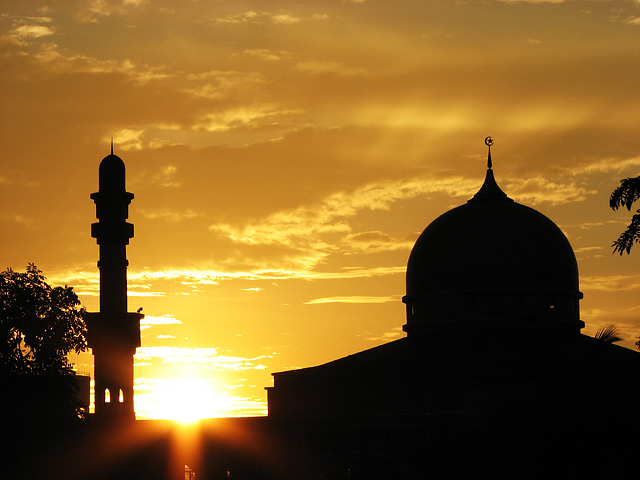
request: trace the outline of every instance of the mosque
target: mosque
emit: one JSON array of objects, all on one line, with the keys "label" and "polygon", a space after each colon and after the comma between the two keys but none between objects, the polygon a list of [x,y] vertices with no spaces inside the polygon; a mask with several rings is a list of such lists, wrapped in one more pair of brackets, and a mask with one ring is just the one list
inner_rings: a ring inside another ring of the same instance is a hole
[{"label": "mosque", "polygon": [[475,416],[486,414],[483,407],[491,397],[514,393],[533,371],[555,376],[566,374],[573,367],[571,354],[586,337],[581,337],[580,330],[584,325],[579,316],[580,291],[576,258],[566,236],[553,222],[539,212],[513,201],[500,189],[495,180],[489,150],[489,163],[484,184],[467,203],[443,214],[429,225],[415,243],[407,264],[405,302],[407,319],[403,329],[407,334],[405,338],[316,367],[274,374],[274,387],[269,390],[269,414],[276,417],[291,416],[393,415],[398,414],[449,416],[453,413]]},{"label": "mosque", "polygon": [[[497,185],[491,161],[491,140],[488,136],[488,164],[484,183],[472,199],[431,221],[416,242],[407,262],[405,337],[319,366],[274,373],[273,387],[267,387],[268,417],[225,419],[233,432],[243,431],[243,440],[222,434],[220,423],[204,424],[204,439],[197,465],[198,478],[274,479],[279,478],[313,479],[602,478],[623,478],[636,467],[640,415],[639,353],[581,333],[579,275],[574,251],[560,228],[540,212],[511,200]],[[126,312],[126,248],[134,227],[126,222],[132,194],[125,191],[123,161],[111,153],[100,165],[100,190],[93,195],[99,220],[91,229],[100,246],[101,311],[88,317],[89,341],[95,354],[96,418],[109,422],[135,420],[133,400],[133,355],[140,341],[139,324],[142,314]],[[157,464],[155,453],[149,463]]]},{"label": "mosque", "polygon": [[[330,478],[341,478],[335,473],[340,467],[353,478],[602,478],[599,468],[579,465],[591,451],[605,463],[633,458],[633,445],[638,446],[637,436],[640,390],[636,380],[640,365],[640,353],[581,334],[579,277],[576,258],[569,242],[559,227],[540,212],[511,200],[497,185],[492,166],[491,153],[492,138],[488,137],[488,166],[483,184],[476,194],[464,204],[441,215],[428,225],[411,250],[406,271],[406,318],[404,338],[321,365],[273,374],[274,384],[268,391],[269,416],[303,432],[297,443],[310,445],[304,455],[312,470]],[[635,430],[635,441],[622,440]]]}]

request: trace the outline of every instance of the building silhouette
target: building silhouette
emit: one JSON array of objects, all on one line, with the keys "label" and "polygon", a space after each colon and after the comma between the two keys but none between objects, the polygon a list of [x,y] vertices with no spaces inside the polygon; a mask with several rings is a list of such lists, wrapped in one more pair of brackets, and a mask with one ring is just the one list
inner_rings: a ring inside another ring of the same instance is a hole
[{"label": "building silhouette", "polygon": [[[143,315],[127,312],[126,275],[126,248],[134,227],[126,222],[128,206],[134,196],[126,191],[124,162],[112,153],[101,162],[99,191],[93,194],[99,222],[92,225],[92,235],[100,244],[101,310],[88,316],[89,342],[95,355],[96,413],[65,450],[73,458],[65,462],[49,454],[59,478],[91,480],[131,479],[168,480],[195,474],[197,479],[276,480],[477,479],[567,479],[636,478],[640,428],[640,353],[581,333],[579,277],[575,255],[564,233],[546,216],[507,197],[495,181],[490,152],[485,181],[473,199],[431,221],[415,244],[408,260],[406,276],[406,337],[322,365],[275,373],[273,387],[267,387],[269,416],[203,420],[198,426],[197,441],[178,441],[169,421],[133,421],[133,355],[140,344],[139,322]],[[25,462],[25,478],[51,478],[50,462]]]},{"label": "building silhouette", "polygon": [[88,341],[94,356],[95,402],[95,418],[112,421],[129,421],[135,419],[133,381],[133,357],[140,344],[140,321],[145,315],[127,312],[127,268],[126,247],[133,236],[133,225],[127,222],[129,205],[134,196],[125,189],[125,166],[122,160],[113,154],[113,144],[110,153],[99,165],[99,190],[91,195],[96,205],[96,215],[99,221],[91,225],[91,235],[96,239],[99,246],[100,294],[100,312],[87,314]]},{"label": "building silhouette", "polygon": [[[404,338],[317,366],[275,373],[273,387],[268,387],[269,418],[295,434],[293,445],[305,445],[301,469],[307,477],[342,478],[601,478],[603,470],[576,465],[576,456],[595,449],[605,465],[623,457],[617,468],[634,456],[631,445],[637,445],[640,387],[634,379],[640,367],[639,353],[581,333],[579,277],[575,254],[563,232],[546,216],[509,198],[495,182],[489,140],[488,167],[483,185],[470,201],[441,215],[427,226],[416,242],[409,257],[406,274],[406,321]],[[621,441],[635,431],[630,444]]]}]

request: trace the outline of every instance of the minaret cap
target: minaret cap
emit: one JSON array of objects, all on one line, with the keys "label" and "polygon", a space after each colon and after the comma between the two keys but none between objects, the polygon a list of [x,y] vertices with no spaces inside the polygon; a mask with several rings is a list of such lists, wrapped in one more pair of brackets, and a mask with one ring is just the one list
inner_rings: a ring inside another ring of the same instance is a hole
[{"label": "minaret cap", "polygon": [[113,137],[111,140],[111,153],[103,159],[99,167],[99,192],[123,192],[126,190],[125,183],[125,165],[121,158],[113,154]]}]

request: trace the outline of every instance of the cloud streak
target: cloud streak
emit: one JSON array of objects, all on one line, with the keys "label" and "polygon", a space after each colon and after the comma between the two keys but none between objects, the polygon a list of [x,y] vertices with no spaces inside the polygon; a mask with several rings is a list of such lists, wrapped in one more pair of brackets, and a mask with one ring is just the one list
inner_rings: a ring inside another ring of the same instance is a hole
[{"label": "cloud streak", "polygon": [[384,297],[362,296],[338,296],[336,297],[327,297],[315,299],[305,302],[305,305],[330,304],[335,303],[362,304],[373,304],[391,302],[396,302],[400,298],[388,296]]}]

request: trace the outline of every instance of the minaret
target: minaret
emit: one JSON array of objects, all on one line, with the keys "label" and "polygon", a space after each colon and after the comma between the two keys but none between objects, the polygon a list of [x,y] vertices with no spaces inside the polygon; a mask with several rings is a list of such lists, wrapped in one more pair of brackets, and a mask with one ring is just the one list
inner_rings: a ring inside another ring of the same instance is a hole
[{"label": "minaret", "polygon": [[88,340],[94,356],[95,400],[95,418],[117,421],[135,419],[133,396],[133,357],[140,344],[140,321],[145,315],[127,312],[127,269],[126,246],[133,235],[133,225],[127,222],[129,205],[134,196],[125,190],[125,165],[119,157],[114,155],[112,144],[111,154],[103,159],[99,167],[99,191],[90,195],[96,205],[96,215],[99,221],[91,225],[91,236],[96,238],[99,246],[100,294],[100,312],[87,314]]}]

